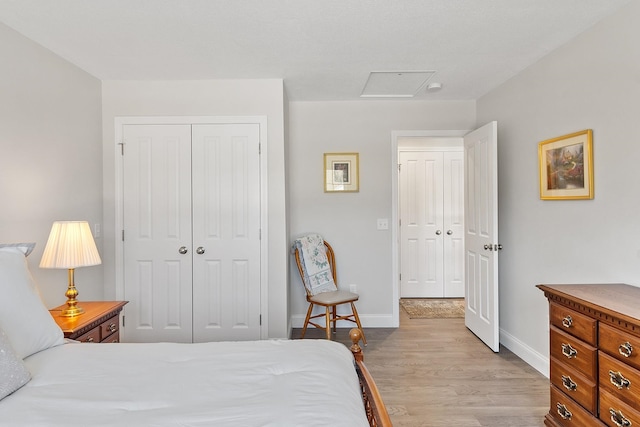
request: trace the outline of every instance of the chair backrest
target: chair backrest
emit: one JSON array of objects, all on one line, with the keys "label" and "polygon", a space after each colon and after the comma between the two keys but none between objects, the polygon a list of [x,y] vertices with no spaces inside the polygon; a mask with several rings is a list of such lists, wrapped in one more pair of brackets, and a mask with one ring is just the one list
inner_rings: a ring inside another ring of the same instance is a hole
[{"label": "chair backrest", "polygon": [[[335,255],[333,250],[330,244],[324,241],[326,252],[327,259],[328,261],[333,279],[337,288],[337,279],[335,261]],[[304,283],[304,273],[300,257],[299,249],[295,247],[294,254],[296,263],[301,279]],[[308,296],[312,296],[309,290],[305,285],[304,287]]]}]

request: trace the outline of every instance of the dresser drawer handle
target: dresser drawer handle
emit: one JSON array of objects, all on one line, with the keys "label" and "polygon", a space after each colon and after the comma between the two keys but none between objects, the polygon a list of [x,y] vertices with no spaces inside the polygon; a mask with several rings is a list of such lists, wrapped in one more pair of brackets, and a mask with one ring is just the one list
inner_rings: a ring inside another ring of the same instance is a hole
[{"label": "dresser drawer handle", "polygon": [[611,416],[611,421],[618,427],[630,427],[632,426],[632,422],[623,415],[621,411],[617,411],[610,407],[609,411]]},{"label": "dresser drawer handle", "polygon": [[571,380],[570,376],[568,376],[562,375],[562,381],[563,385],[567,390],[572,391],[576,391],[577,389],[577,384]]},{"label": "dresser drawer handle", "polygon": [[94,338],[93,337],[89,337],[84,341],[90,343],[94,342]]},{"label": "dresser drawer handle", "polygon": [[115,332],[117,329],[117,325],[115,323],[111,323],[111,324],[107,326],[108,331],[111,332]]},{"label": "dresser drawer handle", "polygon": [[633,351],[633,346],[628,342],[624,342],[626,343],[620,345],[619,348],[619,353],[625,357],[627,357],[627,358],[631,356]]},{"label": "dresser drawer handle", "polygon": [[557,405],[557,411],[560,416],[564,419],[567,420],[571,420],[572,416],[572,413],[567,409],[565,405],[558,402]]},{"label": "dresser drawer handle", "polygon": [[615,372],[611,370],[609,372],[610,378],[610,382],[614,385],[619,389],[627,388],[628,390],[630,387],[630,380],[626,379],[620,372]]},{"label": "dresser drawer handle", "polygon": [[572,317],[569,315],[567,315],[567,316],[563,318],[562,323],[565,328],[570,328],[572,325],[572,321],[573,323]]},{"label": "dresser drawer handle", "polygon": [[570,359],[573,358],[577,357],[578,351],[569,344],[562,343],[562,351],[563,355]]}]

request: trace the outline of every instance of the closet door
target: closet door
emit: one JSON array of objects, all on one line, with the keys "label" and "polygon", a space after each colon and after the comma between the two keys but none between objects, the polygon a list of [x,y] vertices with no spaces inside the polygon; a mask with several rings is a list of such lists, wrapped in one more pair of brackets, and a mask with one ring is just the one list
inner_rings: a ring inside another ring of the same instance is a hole
[{"label": "closet door", "polygon": [[443,153],[425,151],[423,152],[401,152],[399,157],[400,165],[400,207],[401,251],[401,296],[406,298],[417,297],[443,297],[443,174]]},{"label": "closet door", "polygon": [[464,172],[462,151],[404,151],[399,153],[400,171],[399,181],[400,187],[401,287],[401,298],[427,298],[464,297],[464,235],[463,231],[464,211]]},{"label": "closet door", "polygon": [[464,297],[465,288],[464,279],[464,152],[458,152],[444,152],[444,177],[443,181],[444,189],[443,217],[445,234],[443,243],[444,277],[443,297]]},{"label": "closet door", "polygon": [[260,197],[259,124],[204,124],[193,126],[192,178],[193,182],[193,302],[194,342],[260,339]]},{"label": "closet door", "polygon": [[192,267],[191,250],[192,246],[191,213],[191,125],[124,125],[123,130],[123,212],[124,231],[123,235],[125,298],[129,303],[126,307],[126,340],[136,342],[154,342],[161,341],[192,342]]}]

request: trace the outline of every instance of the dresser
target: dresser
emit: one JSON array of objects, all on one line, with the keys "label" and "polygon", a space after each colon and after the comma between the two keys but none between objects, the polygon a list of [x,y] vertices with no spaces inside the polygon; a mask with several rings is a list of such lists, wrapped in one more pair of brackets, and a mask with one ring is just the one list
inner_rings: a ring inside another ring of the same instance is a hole
[{"label": "dresser", "polygon": [[565,285],[538,285],[549,301],[550,340],[550,409],[545,418],[545,425],[551,427],[563,427],[570,426],[583,427],[596,426],[625,427],[640,426],[640,288],[622,284],[569,284]]},{"label": "dresser", "polygon": [[83,342],[108,343],[119,342],[119,333],[120,327],[119,314],[127,301],[88,301],[77,304],[84,309],[84,313],[78,316],[72,317],[68,317],[60,316],[61,311],[66,308],[66,304],[60,306],[50,310],[51,315],[62,330],[65,338],[71,339]]}]

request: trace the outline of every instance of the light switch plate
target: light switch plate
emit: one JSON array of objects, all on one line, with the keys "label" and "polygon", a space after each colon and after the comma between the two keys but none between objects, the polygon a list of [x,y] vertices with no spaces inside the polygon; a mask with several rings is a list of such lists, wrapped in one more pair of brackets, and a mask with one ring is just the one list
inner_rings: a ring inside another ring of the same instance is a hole
[{"label": "light switch plate", "polygon": [[377,229],[380,230],[387,230],[389,227],[388,223],[388,219],[384,218],[385,219],[377,219]]}]

